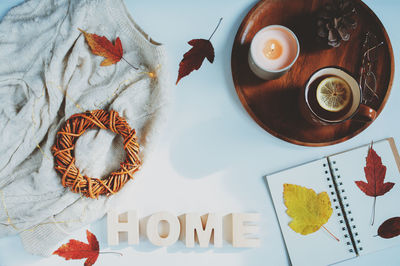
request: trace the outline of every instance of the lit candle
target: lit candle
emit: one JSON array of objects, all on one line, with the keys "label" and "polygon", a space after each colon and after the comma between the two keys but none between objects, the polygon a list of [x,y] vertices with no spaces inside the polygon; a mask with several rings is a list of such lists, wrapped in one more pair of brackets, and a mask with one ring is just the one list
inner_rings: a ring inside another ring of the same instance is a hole
[{"label": "lit candle", "polygon": [[273,79],[278,78],[288,71],[298,57],[300,49],[298,39],[292,31],[285,27],[277,25],[271,25],[260,30],[254,37],[251,43],[249,54],[249,64],[252,71],[258,76],[263,79]]},{"label": "lit candle", "polygon": [[265,57],[270,60],[274,60],[278,58],[282,55],[282,45],[279,41],[274,39],[271,39],[267,41],[266,40],[265,45],[263,51]]}]

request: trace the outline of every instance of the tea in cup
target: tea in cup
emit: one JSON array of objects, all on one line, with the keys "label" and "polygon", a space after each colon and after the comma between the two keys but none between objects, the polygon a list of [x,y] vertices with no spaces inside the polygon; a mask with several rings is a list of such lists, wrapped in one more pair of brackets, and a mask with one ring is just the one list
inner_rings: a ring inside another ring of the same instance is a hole
[{"label": "tea in cup", "polygon": [[362,92],[360,86],[354,78],[344,70],[336,67],[327,67],[319,70],[312,74],[300,95],[299,99],[300,109],[304,118],[313,124],[321,125],[325,125],[341,123],[352,118],[366,122],[373,121],[376,116],[376,111],[370,107],[362,104]]}]

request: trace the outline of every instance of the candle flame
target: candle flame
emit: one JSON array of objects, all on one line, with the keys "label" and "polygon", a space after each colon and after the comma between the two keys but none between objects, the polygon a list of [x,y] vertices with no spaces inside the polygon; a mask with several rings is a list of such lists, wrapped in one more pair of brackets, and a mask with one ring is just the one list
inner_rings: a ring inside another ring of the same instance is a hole
[{"label": "candle flame", "polygon": [[282,46],[280,42],[274,39],[269,39],[265,44],[263,51],[265,57],[270,60],[274,60],[279,58],[282,54],[283,50]]}]

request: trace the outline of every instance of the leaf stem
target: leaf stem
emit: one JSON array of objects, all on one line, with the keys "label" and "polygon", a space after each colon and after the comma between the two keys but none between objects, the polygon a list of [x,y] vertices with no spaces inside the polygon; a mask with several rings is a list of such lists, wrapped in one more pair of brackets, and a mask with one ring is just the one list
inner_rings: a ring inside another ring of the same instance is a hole
[{"label": "leaf stem", "polygon": [[138,68],[134,66],[130,63],[123,57],[121,57],[126,63],[136,70],[138,70]]},{"label": "leaf stem", "polygon": [[374,198],[372,211],[371,218],[371,226],[375,225],[374,224],[375,217],[376,201],[376,195]]},{"label": "leaf stem", "polygon": [[339,242],[341,241],[334,235],[324,226],[322,226],[333,238]]},{"label": "leaf stem", "polygon": [[212,40],[211,39],[219,27],[223,19],[222,17],[221,17],[216,27],[212,33],[208,40]]},{"label": "leaf stem", "polygon": [[99,254],[114,254],[118,255],[123,256],[123,254],[119,252],[108,252],[100,251]]}]

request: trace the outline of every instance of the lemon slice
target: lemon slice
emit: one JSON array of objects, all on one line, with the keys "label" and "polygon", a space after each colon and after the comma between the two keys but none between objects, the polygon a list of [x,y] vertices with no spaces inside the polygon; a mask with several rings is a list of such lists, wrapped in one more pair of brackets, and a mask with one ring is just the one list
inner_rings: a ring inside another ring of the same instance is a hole
[{"label": "lemon slice", "polygon": [[316,92],[316,97],[319,105],[324,109],[328,111],[334,112],[338,112],[344,109],[349,103],[351,99],[351,89],[347,82],[342,79],[338,77],[329,77],[322,80],[318,86]]}]

